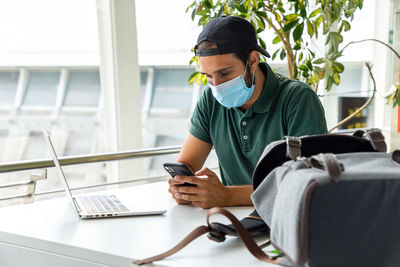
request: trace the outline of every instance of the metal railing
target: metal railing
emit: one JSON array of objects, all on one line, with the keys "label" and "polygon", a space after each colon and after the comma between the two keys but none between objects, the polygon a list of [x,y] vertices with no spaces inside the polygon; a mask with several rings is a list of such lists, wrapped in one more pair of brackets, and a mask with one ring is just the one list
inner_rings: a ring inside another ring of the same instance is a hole
[{"label": "metal railing", "polygon": [[[134,150],[111,153],[106,153],[90,155],[73,156],[63,157],[58,158],[61,166],[69,165],[90,163],[112,161],[126,159],[140,158],[152,156],[157,156],[170,154],[179,153],[181,149],[181,146],[172,146],[168,147],[152,148],[146,149]],[[39,169],[44,168],[55,167],[53,160],[49,158],[49,159],[36,160],[28,161],[23,161],[4,163],[0,163],[0,173],[33,169]]]},{"label": "metal railing", "polygon": [[[0,173],[5,173],[9,172],[36,169],[45,169],[39,174],[35,173],[31,173],[29,179],[19,182],[0,185],[0,189],[18,186],[27,186],[27,193],[0,198],[0,201],[21,198],[25,198],[25,203],[29,202],[33,202],[35,196],[40,196],[63,192],[65,189],[58,189],[37,193],[35,191],[37,180],[46,179],[47,177],[47,172],[45,168],[55,167],[53,160],[49,159],[40,159],[42,160],[21,161],[5,163],[0,163]],[[179,153],[182,147],[180,146],[170,146],[168,147],[151,148],[145,149],[133,150],[111,153],[104,153],[89,155],[62,157],[58,158],[62,166],[80,164],[94,163],[129,159],[149,157],[165,155]],[[150,177],[131,179],[114,182],[102,183],[91,185],[71,188],[71,190],[78,190],[102,187],[130,183],[148,181],[146,182],[151,182],[163,180],[167,176],[153,176],[155,177]],[[337,130],[333,133],[340,134],[350,134],[357,130],[367,130],[363,128],[361,129]]]},{"label": "metal railing", "polygon": [[[59,189],[36,193],[35,190],[37,180],[47,179],[47,169],[45,168],[55,167],[53,160],[49,159],[40,159],[42,160],[21,161],[5,163],[0,163],[0,173],[5,173],[9,172],[36,169],[45,169],[38,173],[31,173],[28,179],[23,181],[1,185],[0,188],[1,189],[19,186],[27,186],[27,193],[9,196],[0,198],[0,201],[4,200],[8,200],[21,198],[25,199],[24,203],[30,203],[34,201],[34,197],[63,192],[65,189]],[[159,156],[178,153],[181,151],[181,146],[171,146],[167,147],[164,147],[125,151],[112,153],[104,153],[89,155],[59,157],[60,165],[65,166],[69,165],[94,163],[130,159]],[[146,181],[149,182],[160,181],[167,176],[155,176],[136,179],[132,179],[114,182],[102,183],[91,185],[71,188],[71,190],[77,190],[95,188],[121,184]]]}]

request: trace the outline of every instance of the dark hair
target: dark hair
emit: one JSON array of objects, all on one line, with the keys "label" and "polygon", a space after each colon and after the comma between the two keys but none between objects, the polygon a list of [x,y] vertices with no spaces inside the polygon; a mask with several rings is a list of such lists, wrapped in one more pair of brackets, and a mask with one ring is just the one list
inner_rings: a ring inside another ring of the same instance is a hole
[{"label": "dark hair", "polygon": [[[242,61],[245,66],[247,62],[250,54],[251,52],[251,50],[246,50],[248,51],[244,51],[233,53],[238,59]],[[213,42],[205,40],[206,41],[202,41],[198,46],[198,49],[201,50],[205,50],[209,49],[216,48],[216,44]]]}]

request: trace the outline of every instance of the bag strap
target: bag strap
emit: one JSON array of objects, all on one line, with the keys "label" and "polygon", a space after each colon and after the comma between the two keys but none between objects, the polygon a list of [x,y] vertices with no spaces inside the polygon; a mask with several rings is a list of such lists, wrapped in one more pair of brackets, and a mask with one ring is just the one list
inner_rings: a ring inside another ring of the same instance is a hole
[{"label": "bag strap", "polygon": [[370,141],[371,145],[375,151],[382,152],[386,152],[387,148],[386,144],[385,139],[380,129],[374,128],[371,129],[363,130],[358,130],[353,133],[353,136],[362,137],[366,136],[365,137]]},{"label": "bag strap", "polygon": [[339,163],[337,160],[335,155],[331,153],[323,153],[316,156],[312,156],[309,162],[310,163],[312,167],[320,169],[328,172],[331,178],[334,182],[339,182],[341,174],[341,173],[344,169],[343,164]]},{"label": "bag strap", "polygon": [[164,258],[174,254],[183,248],[192,241],[198,237],[208,232],[214,232],[209,221],[210,216],[214,214],[219,214],[224,216],[228,218],[231,222],[239,236],[251,254],[258,259],[262,261],[274,264],[278,264],[282,261],[282,257],[272,257],[263,252],[261,248],[259,247],[251,236],[236,217],[233,214],[226,210],[218,207],[213,207],[215,208],[210,209],[207,215],[207,226],[199,226],[188,235],[184,239],[171,249],[165,252],[155,256],[140,260],[133,261],[134,264],[139,265],[147,264]]},{"label": "bag strap", "polygon": [[302,147],[301,139],[297,137],[291,136],[285,136],[284,138],[286,141],[286,157],[287,157],[293,160],[297,160],[297,158],[301,156],[301,145]]}]

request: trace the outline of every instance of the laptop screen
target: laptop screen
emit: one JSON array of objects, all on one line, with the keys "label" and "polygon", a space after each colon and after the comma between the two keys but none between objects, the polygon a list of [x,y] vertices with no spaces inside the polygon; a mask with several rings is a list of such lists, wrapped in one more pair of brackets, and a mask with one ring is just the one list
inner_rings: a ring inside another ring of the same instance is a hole
[{"label": "laptop screen", "polygon": [[71,203],[77,211],[78,212],[79,212],[77,208],[74,203],[73,197],[72,196],[71,191],[66,178],[59,162],[58,158],[51,140],[49,134],[45,131],[47,130],[43,130],[43,135],[45,138],[52,156],[55,166],[57,170],[58,174],[62,180],[65,188],[65,190],[68,196],[71,201]]}]

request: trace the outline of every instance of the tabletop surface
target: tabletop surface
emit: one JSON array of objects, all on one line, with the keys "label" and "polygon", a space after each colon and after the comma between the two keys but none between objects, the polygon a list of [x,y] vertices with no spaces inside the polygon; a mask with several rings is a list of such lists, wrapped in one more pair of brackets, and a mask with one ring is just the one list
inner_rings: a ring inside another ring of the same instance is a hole
[{"label": "tabletop surface", "polygon": [[[206,215],[208,210],[192,206],[175,204],[168,194],[166,182],[155,183],[119,189],[115,191],[119,197],[140,203],[148,198],[156,197],[162,206],[168,211],[162,215],[139,216],[84,220],[79,220],[66,197],[41,201],[31,204],[5,207],[0,209],[1,214],[0,227],[0,242],[36,249],[113,266],[136,266],[131,263],[133,259],[145,258],[166,251],[175,245],[197,226],[206,225]],[[274,266],[267,263],[259,261],[250,254],[239,238],[229,237],[225,242],[217,243],[210,240],[204,235],[195,240],[178,253],[163,260],[156,262],[151,266],[262,266]],[[248,215],[254,208],[249,206],[227,208],[240,219]],[[212,221],[227,223],[226,219],[214,214]],[[259,237],[256,242],[261,243],[266,240],[266,237]]]}]

